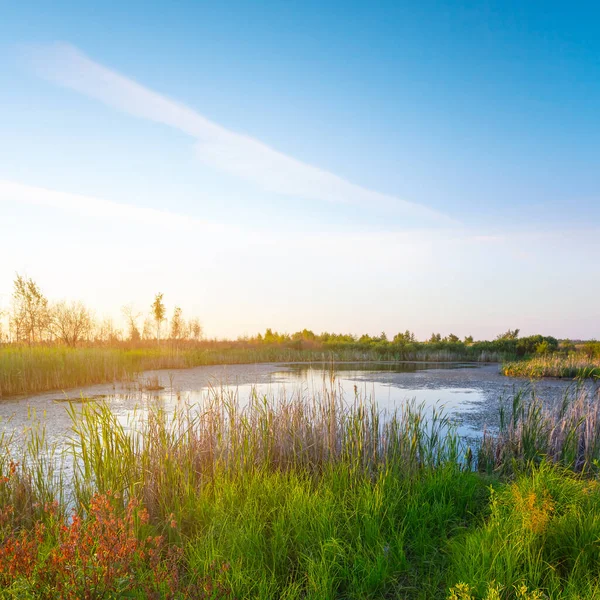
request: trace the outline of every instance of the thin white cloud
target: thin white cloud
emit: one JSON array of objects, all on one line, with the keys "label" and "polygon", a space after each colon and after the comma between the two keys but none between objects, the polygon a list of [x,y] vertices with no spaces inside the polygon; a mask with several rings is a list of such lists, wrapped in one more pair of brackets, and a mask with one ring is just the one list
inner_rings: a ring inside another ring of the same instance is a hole
[{"label": "thin white cloud", "polygon": [[9,202],[50,207],[82,216],[102,219],[133,222],[142,225],[146,225],[173,230],[222,232],[233,230],[228,226],[224,226],[195,218],[167,211],[125,204],[86,195],[76,194],[53,190],[0,179],[0,202]]},{"label": "thin white cloud", "polygon": [[503,242],[507,239],[505,235],[496,235],[491,234],[487,235],[476,235],[472,237],[472,242],[485,243],[496,243]]},{"label": "thin white cloud", "polygon": [[27,53],[38,72],[47,79],[101,101],[118,110],[175,128],[195,138],[196,156],[206,165],[255,183],[265,190],[292,197],[358,205],[374,209],[383,209],[408,217],[445,222],[452,221],[449,217],[428,207],[356,185],[330,172],[302,162],[284,154],[253,138],[231,131],[211,121],[190,108],[150,90],[130,79],[95,62],[69,44],[57,43],[49,46],[30,48]]},{"label": "thin white cloud", "polygon": [[387,255],[396,261],[398,252],[419,255],[428,247],[445,248],[474,244],[493,245],[509,244],[517,248],[528,246],[533,239],[551,244],[563,239],[576,240],[599,240],[600,236],[597,226],[585,229],[548,231],[518,231],[499,233],[483,232],[465,228],[422,229],[399,231],[386,230],[378,231],[357,231],[285,232],[242,229],[233,225],[204,220],[185,214],[117,202],[93,196],[50,189],[10,180],[0,179],[0,203],[13,203],[47,207],[86,218],[94,218],[112,222],[127,222],[144,227],[148,226],[175,232],[186,231],[215,235],[210,238],[221,239],[226,236],[228,246],[235,240],[241,245],[248,244],[266,247],[284,247],[304,252],[313,245],[319,253],[335,254],[338,250],[343,257],[354,251],[359,255],[368,254],[366,249],[372,249],[381,261]]},{"label": "thin white cloud", "polygon": [[208,233],[213,233],[217,236],[227,235],[229,245],[233,235],[242,243],[276,247],[281,246],[303,248],[316,244],[321,248],[332,252],[337,248],[354,247],[358,253],[364,253],[364,247],[385,246],[407,244],[416,249],[419,245],[432,239],[449,239],[447,230],[437,231],[424,230],[396,232],[389,231],[373,232],[299,232],[258,231],[243,229],[232,225],[202,220],[185,214],[117,202],[93,196],[50,189],[39,186],[34,186],[11,180],[0,179],[0,203],[13,203],[47,207],[85,218],[101,219],[108,222],[125,222],[144,227],[148,226],[171,231],[190,231]]}]

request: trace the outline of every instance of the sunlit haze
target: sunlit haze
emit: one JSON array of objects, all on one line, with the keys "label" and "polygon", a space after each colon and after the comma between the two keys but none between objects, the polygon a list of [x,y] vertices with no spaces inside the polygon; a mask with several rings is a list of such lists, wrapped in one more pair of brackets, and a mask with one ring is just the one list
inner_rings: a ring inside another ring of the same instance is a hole
[{"label": "sunlit haze", "polygon": [[596,273],[600,255],[600,99],[598,14],[582,5],[507,2],[450,9],[448,4],[365,3],[350,10],[343,3],[186,3],[160,8],[145,3],[99,4],[56,2],[15,4],[0,12],[0,310],[9,308],[15,272],[33,278],[50,299],[80,299],[100,316],[120,318],[123,304],[147,313],[156,293],[162,291],[168,312],[178,304],[186,315],[200,317],[206,337],[235,337],[271,329],[393,334],[410,328],[422,340],[435,331],[490,339],[509,328],[566,338],[600,338],[600,280]]}]

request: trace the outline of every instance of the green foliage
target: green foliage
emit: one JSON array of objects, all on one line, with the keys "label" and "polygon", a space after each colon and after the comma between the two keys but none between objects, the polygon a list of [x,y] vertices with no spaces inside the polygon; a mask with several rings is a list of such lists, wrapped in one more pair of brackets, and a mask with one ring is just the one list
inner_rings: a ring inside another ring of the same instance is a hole
[{"label": "green foliage", "polygon": [[408,330],[403,333],[398,333],[394,336],[393,341],[394,344],[406,344],[416,342],[415,334]]},{"label": "green foliage", "polygon": [[589,359],[600,359],[600,342],[592,340],[583,344],[581,350],[585,356]]},{"label": "green foliage", "polygon": [[[516,348],[514,342],[475,342],[471,344],[447,341],[423,343],[415,342],[411,333],[399,334],[391,342],[378,337],[363,336],[360,341],[348,336],[323,335],[321,342],[308,330],[294,334],[295,340],[268,329],[263,336],[252,341],[228,342],[174,342],[167,346],[124,344],[71,348],[63,346],[28,346],[10,345],[0,346],[0,396],[31,393],[123,380],[133,380],[141,371],[156,369],[173,369],[216,364],[237,364],[266,362],[371,361],[449,361],[453,360],[478,361],[494,361],[504,356],[515,356],[517,351],[524,351],[524,346]],[[537,370],[526,371],[523,363],[508,363],[503,367],[506,375],[537,376]],[[540,335],[525,349],[538,348]],[[579,371],[568,371],[564,376],[574,376]],[[517,342],[522,345],[527,337]]]},{"label": "green foliage", "polygon": [[537,470],[519,475],[514,483],[501,486],[491,493],[489,516],[481,525],[451,541],[451,580],[467,583],[475,592],[475,597],[482,597],[490,581],[501,582],[504,592],[501,598],[519,598],[521,589],[539,590],[539,595],[527,597],[562,599],[581,598],[597,598],[600,591],[598,576],[600,572],[600,492],[596,481],[581,480],[565,471],[542,464]]},{"label": "green foliage", "polygon": [[[166,556],[177,556],[177,563],[170,566],[184,578],[177,589],[191,589],[190,573],[239,598],[376,598],[419,587],[438,593],[447,559],[441,554],[432,563],[431,556],[475,512],[484,510],[485,485],[477,474],[464,471],[458,461],[457,440],[447,419],[436,413],[426,422],[422,408],[412,404],[385,424],[367,401],[347,409],[331,389],[328,397],[306,399],[296,404],[277,405],[273,399],[257,398],[244,410],[232,398],[219,392],[201,414],[184,411],[170,417],[158,410],[124,425],[104,403],[70,407],[73,429],[65,460],[71,457],[74,469],[61,514],[67,505],[82,506],[82,514],[93,514],[99,497],[128,498],[118,511],[133,506],[143,508],[147,526],[132,538],[133,521],[126,533],[128,571],[135,579],[102,578],[102,597],[143,589],[151,565],[136,560],[138,547],[147,556],[144,544],[149,526],[154,534],[163,536]],[[92,517],[93,537],[83,530],[80,543],[70,545],[66,556],[60,537],[48,538],[31,559],[38,572],[43,569],[44,556],[58,555],[65,578],[73,577],[74,597],[83,596],[90,578],[119,564],[98,557],[98,548],[123,531],[116,512],[116,532],[106,536]],[[19,469],[19,481],[7,463],[7,485],[16,485],[27,498],[26,507],[39,506],[36,479],[44,479],[48,472]],[[27,570],[14,572],[11,590],[29,590],[35,579]],[[103,514],[102,523],[112,528],[113,518]],[[168,553],[169,546],[181,549],[179,554]],[[164,594],[159,597],[202,597]],[[31,464],[31,456],[24,456],[23,465]],[[431,578],[431,582],[418,580],[421,574]],[[214,565],[230,565],[215,572]],[[23,489],[21,478],[32,483]]]},{"label": "green foliage", "polygon": [[160,330],[162,322],[166,319],[166,308],[163,301],[163,293],[157,293],[153,302],[151,306],[151,313],[154,320],[156,324],[157,332],[157,341],[161,342],[160,341]]},{"label": "green foliage", "polygon": [[520,332],[520,330],[518,329],[510,330],[509,328],[506,332],[497,336],[497,340],[508,340],[512,341],[517,340]]},{"label": "green foliage", "polygon": [[[105,403],[71,406],[72,431],[62,459],[73,465],[69,481],[55,478],[53,455],[40,429],[31,429],[17,464],[12,440],[0,436],[0,577],[4,585],[0,597],[103,597],[310,599],[347,599],[380,598],[484,600],[598,597],[600,566],[600,485],[550,463],[547,426],[534,414],[521,410],[519,397],[508,420],[538,448],[548,456],[513,451],[517,440],[500,436],[494,453],[502,460],[492,477],[473,471],[451,423],[441,412],[425,413],[423,407],[410,403],[384,421],[372,402],[359,398],[350,406],[330,386],[317,395],[281,403],[269,397],[254,397],[243,407],[235,397],[217,389],[202,407],[182,407],[170,416],[158,408],[136,414],[128,424],[120,421]],[[599,412],[584,428],[599,430]],[[560,418],[567,424],[577,418],[564,409]],[[563,448],[577,447],[565,435]],[[77,507],[75,516],[67,519],[68,507]]]}]

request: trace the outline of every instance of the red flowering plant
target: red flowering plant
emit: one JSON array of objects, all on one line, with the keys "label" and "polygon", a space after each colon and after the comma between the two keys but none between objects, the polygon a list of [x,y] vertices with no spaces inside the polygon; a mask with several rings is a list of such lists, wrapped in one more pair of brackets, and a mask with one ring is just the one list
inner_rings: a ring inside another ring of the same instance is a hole
[{"label": "red flowering plant", "polygon": [[38,552],[46,536],[46,527],[40,518],[43,513],[55,515],[57,507],[56,502],[43,507],[40,502],[35,502],[30,482],[18,463],[11,460],[3,463],[0,469],[0,587],[4,588],[12,584],[15,579],[19,578],[32,582],[38,562]]},{"label": "red flowering plant", "polygon": [[[4,528],[0,546],[0,585],[6,590],[17,581],[34,591],[37,597],[92,600],[117,597],[222,599],[230,597],[228,591],[210,576],[201,577],[192,582],[186,573],[183,552],[180,546],[167,544],[163,536],[141,536],[143,530],[149,531],[147,511],[133,498],[124,504],[118,495],[109,493],[94,495],[84,516],[75,510],[69,520],[63,518],[56,510],[56,505],[44,506],[45,516],[31,527],[16,529]],[[11,506],[1,507],[0,514],[10,518]],[[172,515],[167,527],[175,528],[177,524]]]}]

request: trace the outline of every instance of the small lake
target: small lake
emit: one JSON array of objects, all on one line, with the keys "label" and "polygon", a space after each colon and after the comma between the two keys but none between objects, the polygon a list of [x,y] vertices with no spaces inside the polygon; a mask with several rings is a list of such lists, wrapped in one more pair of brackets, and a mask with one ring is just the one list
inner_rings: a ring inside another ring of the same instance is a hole
[{"label": "small lake", "polygon": [[[71,423],[67,413],[68,401],[80,402],[83,397],[97,398],[108,403],[112,410],[124,421],[133,416],[135,410],[142,410],[151,404],[157,404],[169,412],[184,404],[201,405],[213,389],[225,389],[228,394],[236,395],[242,405],[254,394],[267,395],[277,399],[316,396],[332,386],[350,403],[357,397],[374,399],[381,410],[392,411],[412,399],[429,409],[443,407],[444,412],[456,422],[459,433],[470,438],[479,436],[485,427],[497,427],[500,404],[508,401],[518,389],[533,390],[547,405],[559,402],[567,391],[575,385],[572,381],[546,379],[532,383],[527,380],[503,377],[497,364],[441,363],[404,363],[272,364],[203,366],[189,369],[146,372],[141,375],[138,383],[101,385],[1,400],[0,405],[0,429],[12,430],[19,434],[37,421],[45,424],[48,441],[60,443],[68,433]],[[149,381],[159,384],[163,389],[152,391],[140,390],[140,383]]]}]

